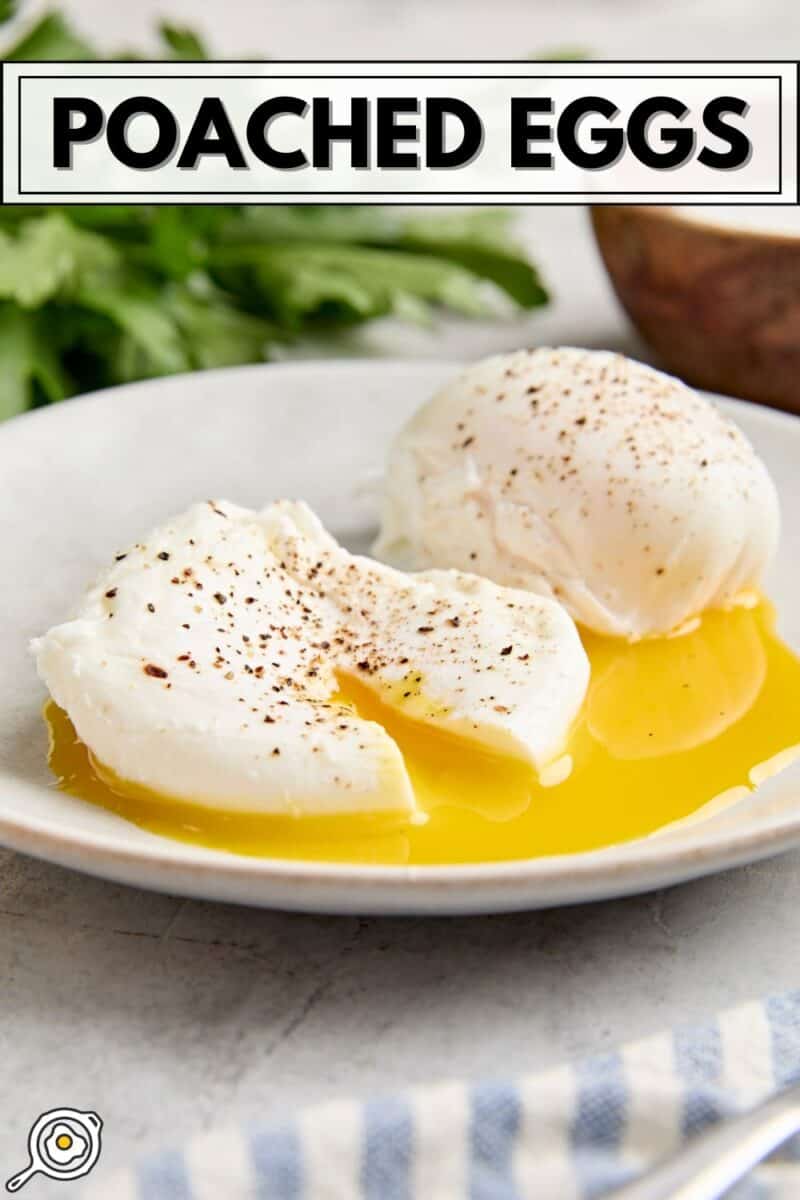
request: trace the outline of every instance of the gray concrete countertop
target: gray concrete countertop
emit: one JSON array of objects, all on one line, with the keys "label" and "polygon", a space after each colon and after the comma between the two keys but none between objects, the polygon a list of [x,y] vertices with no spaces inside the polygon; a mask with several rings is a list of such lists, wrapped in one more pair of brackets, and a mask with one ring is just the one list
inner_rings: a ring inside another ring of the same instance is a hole
[{"label": "gray concrete countertop", "polygon": [[[639,898],[532,914],[466,919],[365,919],[297,916],[180,900],[104,883],[2,851],[0,855],[0,958],[2,965],[0,1052],[5,1078],[0,1163],[9,1170],[23,1164],[27,1129],[40,1111],[64,1104],[96,1109],[104,1119],[104,1166],[128,1161],[142,1150],[181,1140],[216,1123],[274,1115],[333,1096],[390,1090],[443,1078],[514,1074],[530,1071],[700,1016],[763,992],[797,985],[799,854]],[[43,1197],[49,1184],[34,1181],[28,1194]]]},{"label": "gray concrete countertop", "polygon": [[[230,1119],[262,1117],[338,1095],[380,1091],[452,1076],[480,1076],[530,1071],[798,982],[800,853],[640,898],[533,914],[467,919],[358,919],[295,916],[187,901],[109,884],[0,850],[0,1061],[3,1067],[0,1169],[24,1166],[27,1130],[40,1111],[63,1104],[96,1109],[104,1119],[104,1165],[128,1162],[140,1152]],[[290,6],[244,0],[146,0],[123,14],[106,0],[73,0],[67,7],[111,45],[141,39],[153,12],[204,26],[222,54],[259,43],[253,27],[263,22],[265,50],[283,57],[505,57],[563,43],[585,45],[600,57],[696,57],[712,46],[717,57],[780,57],[800,36],[800,7],[775,0],[644,5],[567,0],[560,6],[506,3],[487,8],[474,0],[388,3],[299,1]],[[582,211],[545,208],[524,213],[522,229],[557,296],[552,308],[506,325],[448,323],[433,332],[409,331],[388,323],[371,331],[355,346],[360,352],[464,358],[537,341],[604,345],[644,355],[608,290]],[[52,1185],[37,1179],[24,1192],[32,1199],[52,1195]]]}]

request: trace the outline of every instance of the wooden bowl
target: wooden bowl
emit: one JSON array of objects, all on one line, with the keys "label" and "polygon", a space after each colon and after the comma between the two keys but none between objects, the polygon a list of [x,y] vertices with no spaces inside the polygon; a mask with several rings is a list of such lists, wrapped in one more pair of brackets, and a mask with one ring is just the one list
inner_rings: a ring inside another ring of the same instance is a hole
[{"label": "wooden bowl", "polygon": [[595,207],[591,214],[596,240],[618,297],[638,330],[672,372],[700,387],[753,400],[800,413],[800,237],[729,225],[706,223],[702,215],[688,217],[680,211],[663,207]]}]

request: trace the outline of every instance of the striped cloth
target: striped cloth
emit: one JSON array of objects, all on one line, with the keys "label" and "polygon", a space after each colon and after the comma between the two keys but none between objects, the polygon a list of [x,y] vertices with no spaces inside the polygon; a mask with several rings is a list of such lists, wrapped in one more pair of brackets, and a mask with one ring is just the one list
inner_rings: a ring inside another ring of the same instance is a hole
[{"label": "striped cloth", "polygon": [[[704,1024],[648,1037],[578,1063],[510,1081],[444,1084],[364,1102],[339,1102],[313,1108],[286,1121],[219,1130],[147,1158],[131,1169],[115,1173],[97,1166],[83,1200],[524,1200],[579,1200],[606,1195],[680,1148],[686,1139],[724,1117],[747,1109],[800,1078],[800,994],[799,990],[732,1009]],[[736,1200],[797,1200],[800,1196],[800,1144],[790,1144],[735,1191]]]}]

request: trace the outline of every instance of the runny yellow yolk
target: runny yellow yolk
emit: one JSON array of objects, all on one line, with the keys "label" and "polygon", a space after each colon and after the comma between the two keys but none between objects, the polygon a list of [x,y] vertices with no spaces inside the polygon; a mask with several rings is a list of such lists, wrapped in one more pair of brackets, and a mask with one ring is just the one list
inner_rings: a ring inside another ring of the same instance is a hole
[{"label": "runny yellow yolk", "polygon": [[72,1143],[72,1139],[70,1136],[62,1134],[57,1138],[56,1143],[59,1149],[67,1149],[71,1147]]},{"label": "runny yellow yolk", "polygon": [[426,823],[416,825],[405,818],[374,814],[292,818],[231,813],[180,803],[119,781],[92,760],[64,712],[51,702],[45,710],[51,737],[50,765],[63,790],[107,808],[149,831],[188,842],[249,855],[297,859],[394,864],[487,862],[582,851],[649,834],[690,814],[729,789],[748,785],[751,770],[780,754],[789,759],[800,742],[800,661],[775,635],[773,610],[765,603],[755,609],[708,613],[695,631],[679,636],[630,644],[586,633],[582,635],[593,668],[589,693],[566,749],[572,759],[572,770],[562,782],[543,788],[530,765],[493,754],[420,723],[418,716],[424,696],[424,676],[405,713],[397,696],[381,702],[363,683],[350,679],[342,682],[342,695],[362,717],[379,721],[401,747]]}]

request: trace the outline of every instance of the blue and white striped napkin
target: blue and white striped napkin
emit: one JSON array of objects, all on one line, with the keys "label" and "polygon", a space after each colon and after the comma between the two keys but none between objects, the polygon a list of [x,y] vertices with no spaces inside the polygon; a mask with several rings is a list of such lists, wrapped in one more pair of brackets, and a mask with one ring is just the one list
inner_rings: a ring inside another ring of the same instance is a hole
[{"label": "blue and white striped napkin", "polygon": [[[286,1121],[218,1130],[143,1160],[132,1169],[114,1173],[98,1165],[83,1200],[524,1200],[574,1200],[602,1196],[641,1174],[710,1124],[753,1106],[785,1086],[800,1081],[800,994],[798,990],[732,1009],[702,1025],[661,1033],[581,1062],[509,1081],[443,1084],[364,1102],[339,1102],[313,1108]],[[790,1144],[735,1192],[738,1200],[797,1200],[800,1196],[800,1146]]]}]

